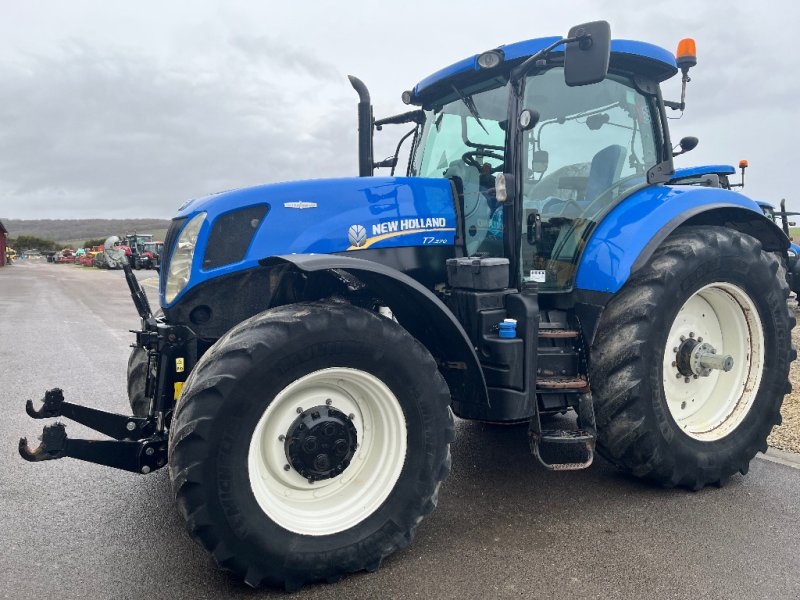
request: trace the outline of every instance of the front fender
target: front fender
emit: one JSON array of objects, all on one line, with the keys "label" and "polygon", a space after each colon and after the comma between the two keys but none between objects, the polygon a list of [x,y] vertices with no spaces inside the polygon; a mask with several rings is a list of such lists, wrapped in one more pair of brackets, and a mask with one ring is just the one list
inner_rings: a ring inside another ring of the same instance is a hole
[{"label": "front fender", "polygon": [[788,240],[780,228],[764,216],[756,202],[738,193],[718,188],[654,186],[637,191],[611,210],[594,230],[579,261],[575,287],[580,290],[615,293],[623,286],[633,272],[643,265],[666,237],[681,225],[721,225],[734,228],[759,239],[766,251],[781,251],[787,248]]},{"label": "front fender", "polygon": [[428,349],[437,361],[440,371],[447,382],[453,399],[457,402],[485,408],[490,407],[485,379],[472,343],[461,325],[449,309],[429,290],[413,279],[399,271],[372,261],[335,255],[297,254],[270,257],[259,262],[264,266],[290,265],[300,271],[308,273],[337,270],[346,271],[362,282],[390,308],[402,326]]}]

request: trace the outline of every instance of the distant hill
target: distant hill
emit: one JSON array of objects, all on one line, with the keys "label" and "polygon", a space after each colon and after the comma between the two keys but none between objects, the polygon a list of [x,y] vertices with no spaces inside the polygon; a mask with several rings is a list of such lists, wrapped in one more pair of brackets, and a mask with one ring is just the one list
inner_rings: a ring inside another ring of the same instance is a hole
[{"label": "distant hill", "polygon": [[150,233],[154,235],[154,239],[163,240],[164,233],[169,226],[170,221],[163,219],[52,219],[30,220],[10,219],[0,218],[9,233],[9,237],[15,238],[21,235],[33,236],[63,243],[71,242],[80,243],[89,239],[103,238],[113,235],[121,236],[127,233]]}]

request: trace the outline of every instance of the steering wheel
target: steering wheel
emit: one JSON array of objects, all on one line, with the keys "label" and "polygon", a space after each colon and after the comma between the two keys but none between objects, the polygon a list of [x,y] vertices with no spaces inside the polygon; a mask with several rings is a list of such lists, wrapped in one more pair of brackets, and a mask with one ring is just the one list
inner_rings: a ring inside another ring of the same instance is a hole
[{"label": "steering wheel", "polygon": [[483,163],[478,162],[477,157],[486,157],[495,159],[501,161],[500,165],[491,168],[491,173],[502,171],[503,168],[504,156],[495,151],[483,150],[474,150],[466,152],[462,156],[462,161],[466,164],[475,168],[480,171]]},{"label": "steering wheel", "polygon": [[552,220],[557,218],[572,219],[579,218],[583,213],[585,209],[577,201],[570,199],[553,198],[545,204],[542,209],[542,214],[545,215],[547,210],[552,206],[559,203],[562,205],[560,210],[552,214],[548,215],[548,219]]}]

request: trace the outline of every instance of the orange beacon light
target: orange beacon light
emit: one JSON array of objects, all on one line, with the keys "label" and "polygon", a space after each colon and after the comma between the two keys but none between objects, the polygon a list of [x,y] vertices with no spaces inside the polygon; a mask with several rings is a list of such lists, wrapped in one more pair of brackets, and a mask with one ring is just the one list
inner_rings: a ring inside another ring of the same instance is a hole
[{"label": "orange beacon light", "polygon": [[679,42],[676,54],[676,64],[685,72],[691,67],[695,66],[697,62],[696,46],[694,38],[684,38]]}]

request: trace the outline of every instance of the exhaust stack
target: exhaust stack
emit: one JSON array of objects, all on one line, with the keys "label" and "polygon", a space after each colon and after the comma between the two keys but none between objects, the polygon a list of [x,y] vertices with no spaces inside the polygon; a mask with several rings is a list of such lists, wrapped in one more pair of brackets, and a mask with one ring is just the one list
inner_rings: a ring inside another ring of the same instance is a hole
[{"label": "exhaust stack", "polygon": [[360,79],[348,74],[348,79],[359,96],[358,111],[358,146],[359,168],[359,177],[365,177],[372,176],[374,164],[373,155],[373,114],[369,92],[365,84]]}]

